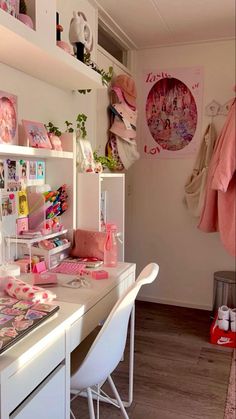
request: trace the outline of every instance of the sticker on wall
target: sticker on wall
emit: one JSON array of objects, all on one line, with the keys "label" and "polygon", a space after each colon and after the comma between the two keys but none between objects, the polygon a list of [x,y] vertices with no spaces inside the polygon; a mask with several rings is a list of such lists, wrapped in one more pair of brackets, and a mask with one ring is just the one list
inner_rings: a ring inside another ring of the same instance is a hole
[{"label": "sticker on wall", "polygon": [[195,154],[201,130],[202,90],[203,81],[202,68],[193,68],[177,69],[145,72],[144,77],[144,93],[143,114],[142,118],[143,122],[143,137],[142,151],[143,157],[156,158],[173,158]]}]

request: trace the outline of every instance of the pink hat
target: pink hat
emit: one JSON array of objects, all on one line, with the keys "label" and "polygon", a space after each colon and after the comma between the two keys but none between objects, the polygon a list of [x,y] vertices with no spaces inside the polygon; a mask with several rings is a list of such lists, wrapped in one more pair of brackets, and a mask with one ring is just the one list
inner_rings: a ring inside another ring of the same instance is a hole
[{"label": "pink hat", "polygon": [[117,116],[115,116],[114,121],[110,129],[110,132],[124,139],[132,139],[136,137],[136,131],[132,128],[130,124],[126,126],[122,120]]},{"label": "pink hat", "polygon": [[114,111],[115,114],[120,117],[120,118],[124,123],[126,127],[129,127],[129,125],[132,125],[133,128],[136,128],[137,116],[137,110],[135,111],[130,108],[126,103],[117,103],[119,104],[115,104],[111,105],[111,110]]},{"label": "pink hat", "polygon": [[127,103],[135,107],[136,107],[136,99],[137,95],[135,83],[133,79],[129,76],[124,74],[121,74],[116,77],[113,82],[113,86],[115,87],[119,87],[121,89],[125,99]]}]

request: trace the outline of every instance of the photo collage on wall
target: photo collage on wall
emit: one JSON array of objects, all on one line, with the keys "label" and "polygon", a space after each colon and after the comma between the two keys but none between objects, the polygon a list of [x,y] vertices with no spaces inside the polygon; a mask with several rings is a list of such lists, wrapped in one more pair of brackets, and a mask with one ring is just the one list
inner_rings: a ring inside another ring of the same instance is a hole
[{"label": "photo collage on wall", "polygon": [[40,160],[41,161],[33,161],[6,159],[7,160],[0,159],[0,190],[3,189],[7,191],[14,192],[23,189],[27,186],[36,185],[40,185],[45,183],[45,162]]}]

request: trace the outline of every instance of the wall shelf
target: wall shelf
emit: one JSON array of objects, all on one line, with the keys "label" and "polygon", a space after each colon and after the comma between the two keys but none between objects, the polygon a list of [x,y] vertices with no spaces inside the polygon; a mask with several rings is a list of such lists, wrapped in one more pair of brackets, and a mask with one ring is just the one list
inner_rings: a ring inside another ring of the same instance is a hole
[{"label": "wall shelf", "polygon": [[30,156],[34,158],[52,159],[54,158],[73,159],[73,152],[63,151],[59,151],[47,149],[39,148],[28,147],[15,145],[10,145],[0,144],[0,155],[3,156],[13,157],[22,156],[28,157]]},{"label": "wall shelf", "polygon": [[101,76],[96,72],[81,62],[58,47],[52,42],[47,42],[40,36],[40,32],[32,30],[17,19],[0,9],[0,61],[5,64],[26,73],[27,74],[57,87],[70,90],[85,89],[102,88]]}]

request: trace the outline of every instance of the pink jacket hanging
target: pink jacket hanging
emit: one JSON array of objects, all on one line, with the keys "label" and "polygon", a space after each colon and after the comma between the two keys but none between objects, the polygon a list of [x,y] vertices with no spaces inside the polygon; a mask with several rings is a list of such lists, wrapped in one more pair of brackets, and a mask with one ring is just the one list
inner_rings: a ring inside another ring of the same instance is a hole
[{"label": "pink jacket hanging", "polygon": [[236,256],[235,241],[236,230],[235,229],[235,210],[236,188],[236,175],[235,134],[235,121],[236,103],[234,99],[223,128],[216,144],[214,153],[210,162],[207,181],[205,201],[198,228],[205,232],[212,232],[219,231],[221,239],[225,248],[232,256]]}]

